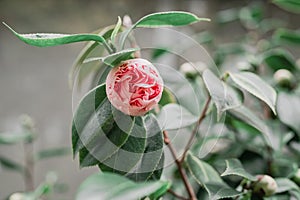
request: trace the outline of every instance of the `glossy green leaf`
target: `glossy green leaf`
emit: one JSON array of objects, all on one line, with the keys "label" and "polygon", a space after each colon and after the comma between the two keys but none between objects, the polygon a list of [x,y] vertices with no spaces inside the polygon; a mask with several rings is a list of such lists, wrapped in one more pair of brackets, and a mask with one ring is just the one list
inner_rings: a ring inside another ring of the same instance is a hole
[{"label": "glossy green leaf", "polygon": [[160,195],[166,193],[170,186],[170,183],[161,181],[151,182],[135,183],[130,180],[118,175],[110,173],[102,173],[98,174],[95,174],[87,178],[80,186],[77,194],[75,200],[90,200],[94,199],[109,200],[137,199],[140,199],[144,197],[149,196],[156,197],[155,200]]},{"label": "glossy green leaf", "polygon": [[209,200],[214,200],[226,198],[230,198],[238,196],[242,194],[231,188],[222,180],[220,176],[214,168],[207,163],[201,160],[194,156],[190,153],[188,153],[186,160],[188,167],[189,170],[196,181],[197,183],[205,188],[209,195]]},{"label": "glossy green leaf", "polygon": [[281,69],[286,69],[292,71],[296,69],[296,65],[293,57],[287,50],[281,49],[275,49],[267,52],[262,55],[262,61],[271,69],[275,71]]},{"label": "glossy green leaf", "polygon": [[253,73],[249,72],[241,72],[239,73],[229,73],[230,76],[233,81],[239,86],[263,101],[270,107],[274,114],[276,114],[276,110],[275,109],[277,94],[275,90],[268,84],[258,76]]},{"label": "glossy green leaf", "polygon": [[223,176],[234,175],[242,177],[252,181],[256,181],[257,179],[256,177],[252,175],[244,169],[241,162],[237,159],[228,159],[230,160],[226,160],[226,168],[224,172],[220,175]]},{"label": "glossy green leaf", "polygon": [[200,18],[193,14],[188,12],[180,11],[170,11],[166,12],[159,12],[150,14],[143,17],[139,20],[131,27],[122,34],[120,38],[120,45],[123,50],[125,43],[125,41],[130,33],[134,28],[142,27],[151,28],[163,27],[182,26],[187,25],[201,21],[210,21],[210,19],[206,18]]},{"label": "glossy green leaf", "polygon": [[300,96],[281,92],[278,96],[277,110],[279,119],[285,124],[296,130],[299,136],[300,132],[300,121],[298,120],[300,115]]},{"label": "glossy green leaf", "polygon": [[43,47],[53,46],[66,44],[85,41],[93,41],[98,42],[104,44],[106,43],[106,41],[102,36],[95,34],[63,34],[45,33],[25,34],[20,34],[15,31],[10,27],[7,24],[3,23],[7,28],[11,31],[21,40],[26,43],[34,46]]},{"label": "glossy green leaf", "polygon": [[210,21],[210,19],[206,18],[200,18],[193,14],[188,12],[178,11],[170,11],[166,12],[163,12],[153,13],[145,16],[136,22],[133,26],[134,27],[158,27],[175,26],[179,26],[188,25],[196,22],[203,21]]},{"label": "glossy green leaf", "polygon": [[37,160],[47,159],[56,157],[68,155],[72,153],[71,149],[68,147],[62,147],[60,148],[56,148],[44,150],[39,151],[36,155],[35,158]]},{"label": "glossy green leaf", "polygon": [[160,126],[164,130],[170,130],[183,128],[188,126],[194,123],[198,120],[198,117],[192,114],[187,110],[183,107],[177,104],[171,103],[173,104],[168,104],[162,108],[158,116],[158,119]]},{"label": "glossy green leaf", "polygon": [[212,100],[216,106],[218,114],[218,118],[219,120],[223,112],[241,105],[242,104],[240,96],[229,86],[227,85],[209,70],[208,69],[203,72],[202,77],[206,87],[212,99]]},{"label": "glossy green leaf", "polygon": [[0,144],[14,144],[22,142],[25,142],[29,140],[32,140],[34,136],[33,135],[33,134],[27,131],[26,132],[16,133],[12,132],[8,132],[0,133]]},{"label": "glossy green leaf", "polygon": [[73,119],[72,134],[73,150],[73,154],[79,153],[80,166],[83,167],[98,165],[102,171],[108,171],[121,174],[137,181],[143,181],[153,179],[159,179],[161,175],[164,161],[162,132],[154,115],[150,114],[143,117],[131,117],[122,113],[114,108],[106,98],[105,89],[105,85],[100,85],[87,94],[80,103]]},{"label": "glossy green leaf", "polygon": [[271,134],[269,127],[267,126],[263,120],[258,117],[250,110],[246,107],[244,106],[239,106],[239,107],[229,110],[229,113],[253,127],[259,131],[262,135],[266,144],[270,147],[272,147],[272,143],[270,139],[272,135]]},{"label": "glossy green leaf", "polygon": [[4,168],[15,171],[22,173],[26,172],[25,171],[25,168],[23,166],[16,162],[12,160],[5,157],[0,156],[0,167],[3,168]]},{"label": "glossy green leaf", "polygon": [[117,153],[110,157],[109,159],[105,160],[104,164],[99,164],[99,166],[102,170],[121,174],[135,181],[155,180],[159,180],[162,173],[164,161],[163,146],[163,139],[161,130],[156,119],[154,115],[150,114],[144,117],[140,118],[136,118],[136,122],[133,128],[132,133],[129,138],[126,142]]},{"label": "glossy green leaf", "polygon": [[102,57],[90,58],[84,61],[84,63],[95,61],[101,61],[110,66],[113,67],[117,65],[121,62],[125,60],[128,60],[129,58],[133,58],[132,54],[140,49],[133,48],[131,49],[129,49],[123,50],[119,52],[111,54],[105,57]]},{"label": "glossy green leaf", "polygon": [[272,2],[281,8],[291,12],[298,13],[300,13],[300,4],[299,0],[273,0]]},{"label": "glossy green leaf", "polygon": [[300,45],[300,31],[298,31],[286,29],[281,28],[276,31],[273,36],[275,39],[280,41],[281,42],[285,42],[291,44]]}]

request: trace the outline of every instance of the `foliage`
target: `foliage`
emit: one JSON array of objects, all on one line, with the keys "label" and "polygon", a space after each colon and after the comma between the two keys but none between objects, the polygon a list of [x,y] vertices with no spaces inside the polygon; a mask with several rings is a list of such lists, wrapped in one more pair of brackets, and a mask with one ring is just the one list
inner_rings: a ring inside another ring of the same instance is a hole
[{"label": "foliage", "polygon": [[[298,45],[300,36],[298,31],[283,29],[280,23],[271,23],[271,19],[264,19],[263,7],[259,4],[222,11],[217,18],[222,26],[237,20],[247,31],[239,40],[226,44],[218,44],[214,39],[214,34],[205,32],[197,35],[196,39],[211,48],[215,63],[211,62],[201,69],[197,68],[195,63],[190,62],[191,71],[185,70],[179,77],[188,76],[181,82],[171,70],[164,74],[163,69],[158,69],[165,82],[165,87],[162,98],[157,107],[143,116],[134,117],[126,115],[112,106],[106,95],[104,81],[110,69],[127,59],[139,57],[142,49],[138,47],[133,34],[135,29],[181,26],[208,20],[187,12],[175,11],[149,14],[133,24],[123,23],[120,17],[115,25],[107,27],[92,34],[19,34],[6,25],[19,39],[31,45],[45,47],[83,41],[89,41],[76,60],[70,75],[72,83],[77,75],[79,85],[89,74],[93,75],[92,87],[81,100],[72,121],[72,136],[73,156],[79,155],[80,167],[98,166],[102,172],[89,177],[79,188],[77,199],[158,199],[162,196],[183,199],[239,199],[243,200],[258,199],[297,199],[300,195],[299,183],[294,182],[299,165],[300,127],[298,117],[300,113],[299,82],[290,80],[290,84],[281,85],[272,75],[282,68],[291,71],[296,78],[300,73],[296,61],[285,45],[289,44]],[[190,134],[180,156],[176,152],[171,137],[172,131],[182,134]],[[266,194],[267,188],[257,190],[260,181],[261,174],[268,174],[274,182],[275,192]],[[299,9],[298,1],[274,0],[274,4],[297,13]],[[168,47],[159,47],[153,51],[153,59],[162,58],[171,52]],[[168,174],[164,165],[166,158],[164,147],[169,148],[174,163]],[[8,144],[29,138],[26,133],[14,138],[0,137],[0,143]],[[22,167],[4,159],[0,159],[2,164],[23,172]],[[59,154],[64,150],[51,152],[40,152],[38,158]],[[234,58],[242,59],[242,64],[233,62]],[[187,85],[191,88],[193,93],[188,93]],[[231,67],[224,68],[229,61]]]}]

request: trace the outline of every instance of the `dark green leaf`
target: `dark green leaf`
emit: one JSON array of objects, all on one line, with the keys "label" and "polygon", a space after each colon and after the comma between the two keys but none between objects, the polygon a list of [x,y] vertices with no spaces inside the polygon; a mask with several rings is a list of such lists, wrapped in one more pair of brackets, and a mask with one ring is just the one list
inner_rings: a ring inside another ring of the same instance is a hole
[{"label": "dark green leaf", "polygon": [[300,4],[299,0],[273,0],[272,2],[281,8],[291,12],[300,13]]},{"label": "dark green leaf", "polygon": [[300,121],[298,120],[300,115],[300,96],[296,95],[288,94],[289,93],[280,92],[278,96],[277,110],[279,119],[285,124],[291,127],[295,130],[296,130],[299,136],[300,133]]},{"label": "dark green leaf", "polygon": [[63,34],[45,33],[25,34],[20,34],[16,32],[10,27],[7,24],[3,23],[6,27],[12,31],[19,39],[28,44],[41,47],[53,46],[72,43],[84,41],[93,41],[98,42],[104,44],[106,43],[106,41],[102,36],[95,34]]},{"label": "dark green leaf", "polygon": [[207,89],[208,89],[210,95],[212,99],[216,106],[218,114],[218,119],[220,119],[222,113],[226,111],[227,110],[234,108],[241,105],[242,104],[241,100],[239,96],[231,87],[227,85],[209,70],[208,69],[203,72],[202,77]]},{"label": "dark green leaf", "polygon": [[230,160],[226,160],[226,170],[220,175],[223,176],[234,175],[242,177],[252,181],[256,181],[258,179],[246,171],[242,165],[242,163],[237,159],[228,159]]},{"label": "dark green leaf", "polygon": [[132,58],[132,53],[139,50],[140,49],[127,49],[116,53],[111,54],[105,57],[90,58],[84,61],[84,63],[90,62],[93,61],[101,61],[108,65],[112,67],[114,67],[124,60],[129,60],[127,59]]},{"label": "dark green leaf", "polygon": [[9,159],[4,157],[0,156],[0,167],[6,168],[10,170],[16,171],[22,173],[26,172],[25,171],[25,168],[21,165],[12,160]]},{"label": "dark green leaf", "polygon": [[68,147],[62,147],[60,148],[56,148],[44,150],[39,151],[36,156],[36,160],[40,160],[45,159],[56,157],[68,155],[72,153],[70,148]]},{"label": "dark green leaf", "polygon": [[73,154],[79,152],[81,167],[96,165],[100,167],[102,171],[108,171],[124,175],[134,180],[141,181],[152,179],[159,179],[162,172],[164,159],[163,152],[163,143],[162,132],[154,115],[150,114],[143,117],[131,117],[124,114],[112,107],[105,94],[105,85],[101,85],[88,93],[81,102],[75,114],[73,121],[72,139],[73,143]]},{"label": "dark green leaf", "polygon": [[280,41],[281,42],[285,42],[291,44],[300,45],[300,31],[291,30],[287,29],[283,29],[281,28],[276,31],[273,36],[275,39]]},{"label": "dark green leaf", "polygon": [[190,153],[188,153],[186,163],[187,161],[188,168],[196,182],[201,185],[205,188],[209,195],[209,200],[214,200],[226,198],[230,198],[238,196],[241,194],[235,190],[229,187],[221,178],[215,169],[211,166],[210,165],[194,156]]},{"label": "dark green leaf", "polygon": [[171,11],[167,12],[163,12],[153,13],[143,17],[134,24],[133,27],[151,27],[180,26],[186,25],[201,21],[211,21],[207,18],[199,18],[195,15],[191,13],[180,11]]},{"label": "dark green leaf", "polygon": [[96,199],[107,200],[136,199],[140,199],[147,196],[152,196],[154,200],[161,195],[167,192],[170,187],[170,183],[168,182],[159,181],[155,182],[151,182],[135,183],[124,177],[117,175],[109,173],[102,173],[100,174],[96,174],[89,177],[81,184],[78,192],[76,196],[76,200],[89,200]]},{"label": "dark green leaf", "polygon": [[198,118],[199,117],[195,116],[183,107],[177,104],[171,103],[173,104],[168,104],[162,108],[158,116],[158,119],[160,126],[164,130],[170,130],[183,128],[188,126],[196,122]]},{"label": "dark green leaf", "polygon": [[281,69],[286,69],[292,71],[296,69],[296,65],[293,57],[288,51],[281,49],[276,49],[266,52],[262,57],[262,61],[271,69],[275,71]]},{"label": "dark green leaf", "polygon": [[20,133],[16,133],[10,132],[0,133],[0,144],[14,144],[22,142],[25,142],[29,140],[32,140],[34,136],[33,135],[33,134],[27,131],[25,132]]},{"label": "dark green leaf", "polygon": [[276,114],[276,112],[275,108],[277,95],[275,90],[268,84],[258,76],[253,73],[249,72],[241,72],[239,73],[229,73],[230,76],[233,81],[239,86],[263,101],[271,108],[274,114]]}]

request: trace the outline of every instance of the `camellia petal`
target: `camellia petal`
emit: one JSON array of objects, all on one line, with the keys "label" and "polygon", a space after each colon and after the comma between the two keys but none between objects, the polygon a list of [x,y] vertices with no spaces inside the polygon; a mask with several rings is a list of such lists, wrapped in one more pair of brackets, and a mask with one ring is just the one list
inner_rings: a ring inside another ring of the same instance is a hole
[{"label": "camellia petal", "polygon": [[163,81],[156,68],[148,60],[137,58],[139,59],[131,59],[123,62],[117,66],[112,69],[109,73],[106,80],[106,92],[109,100],[113,106],[124,113],[128,115],[135,116],[142,116],[157,105],[161,97],[163,89]]}]

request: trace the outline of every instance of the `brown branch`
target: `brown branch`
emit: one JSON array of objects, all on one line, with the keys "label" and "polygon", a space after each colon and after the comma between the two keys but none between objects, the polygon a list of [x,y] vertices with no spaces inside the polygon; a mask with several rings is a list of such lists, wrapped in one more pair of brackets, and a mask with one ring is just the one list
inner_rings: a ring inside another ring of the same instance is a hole
[{"label": "brown branch", "polygon": [[181,159],[180,162],[184,162],[186,155],[192,144],[195,136],[196,135],[201,124],[203,120],[206,116],[206,113],[208,109],[211,99],[211,97],[209,96],[200,115],[198,120],[192,132],[188,142],[185,148]]},{"label": "brown branch", "polygon": [[176,152],[171,143],[170,139],[169,139],[167,131],[163,131],[164,137],[164,142],[168,147],[173,157],[178,168],[179,172],[190,198],[190,200],[197,200],[197,198],[193,189],[193,188],[189,182],[185,171],[183,167],[181,162],[180,161],[177,157]]},{"label": "brown branch", "polygon": [[173,190],[170,189],[167,191],[175,197],[182,200],[188,200],[188,199],[180,195],[173,191]]}]

